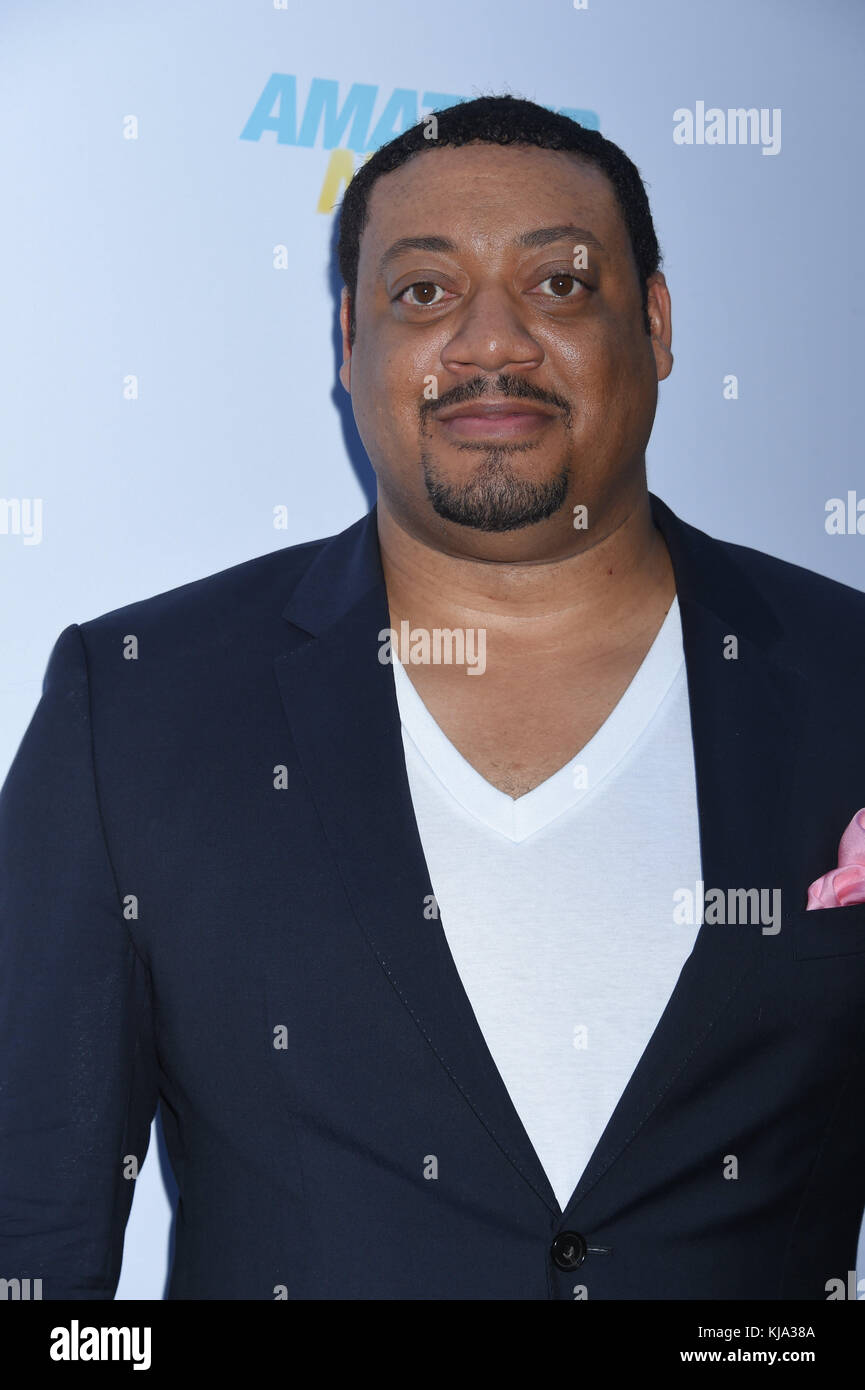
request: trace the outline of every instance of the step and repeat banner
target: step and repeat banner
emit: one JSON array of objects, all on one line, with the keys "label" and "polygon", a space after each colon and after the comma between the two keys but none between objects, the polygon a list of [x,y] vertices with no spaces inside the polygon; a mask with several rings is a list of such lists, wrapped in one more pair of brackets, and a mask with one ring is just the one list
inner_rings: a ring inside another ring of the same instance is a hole
[{"label": "step and repeat banner", "polygon": [[[622,145],[646,181],[673,306],[674,371],[663,384],[648,457],[650,487],[687,520],[714,533],[865,588],[865,471],[862,460],[862,212],[860,100],[864,9],[856,0],[583,0],[465,0],[296,3],[292,0],[1,1],[0,6],[0,160],[3,172],[0,491],[0,779],[36,706],[48,653],[62,628],[286,545],[337,532],[364,513],[375,498],[374,478],[337,373],[341,359],[334,212],[353,173],[373,151],[432,111],[480,95],[512,93],[565,113]],[[137,1184],[118,1297],[161,1299],[166,1285],[175,1192],[158,1124]]]}]

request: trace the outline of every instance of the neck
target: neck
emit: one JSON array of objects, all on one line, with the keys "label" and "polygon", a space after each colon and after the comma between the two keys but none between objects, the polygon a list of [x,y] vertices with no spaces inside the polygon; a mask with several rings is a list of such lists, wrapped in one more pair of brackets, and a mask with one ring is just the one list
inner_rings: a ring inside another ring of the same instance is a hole
[{"label": "neck", "polygon": [[589,644],[606,632],[626,634],[665,612],[676,593],[672,565],[663,538],[653,523],[647,490],[617,511],[611,507],[609,527],[598,525],[596,535],[586,532],[584,544],[572,553],[547,560],[493,561],[453,553],[430,544],[408,531],[380,496],[377,512],[379,541],[392,624],[405,619],[420,627],[480,627],[509,634],[525,645],[568,634],[581,645]]}]

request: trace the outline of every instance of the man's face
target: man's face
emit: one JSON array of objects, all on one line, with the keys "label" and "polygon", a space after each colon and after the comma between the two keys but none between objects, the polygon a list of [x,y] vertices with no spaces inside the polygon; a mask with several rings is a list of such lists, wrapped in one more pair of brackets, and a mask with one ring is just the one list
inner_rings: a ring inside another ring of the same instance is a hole
[{"label": "man's face", "polygon": [[347,294],[341,306],[345,358],[339,376],[351,394],[358,430],[377,475],[381,500],[409,531],[467,555],[526,558],[574,549],[573,507],[586,505],[590,526],[638,491],[657,400],[657,382],[671,370],[669,298],[660,272],[650,282],[649,309],[652,337],[645,332],[639,281],[626,229],[611,186],[602,172],[563,153],[529,147],[479,144],[426,151],[376,182],[370,195],[368,223],[362,235],[357,287],[355,343],[349,346]]}]

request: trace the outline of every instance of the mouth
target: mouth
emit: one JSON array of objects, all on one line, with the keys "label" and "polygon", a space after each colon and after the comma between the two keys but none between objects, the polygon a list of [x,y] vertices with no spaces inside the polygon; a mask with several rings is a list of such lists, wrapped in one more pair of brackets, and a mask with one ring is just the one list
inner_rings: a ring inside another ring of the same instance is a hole
[{"label": "mouth", "polygon": [[446,432],[456,438],[471,439],[504,439],[539,434],[551,424],[555,417],[551,410],[528,401],[514,399],[494,402],[473,401],[459,406],[446,408],[433,418]]}]

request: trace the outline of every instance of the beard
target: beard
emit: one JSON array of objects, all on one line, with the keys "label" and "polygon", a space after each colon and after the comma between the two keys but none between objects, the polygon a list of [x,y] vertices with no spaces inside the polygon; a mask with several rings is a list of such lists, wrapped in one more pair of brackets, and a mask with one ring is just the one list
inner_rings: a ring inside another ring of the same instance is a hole
[{"label": "beard", "polygon": [[485,532],[505,532],[526,527],[552,516],[566,501],[571,468],[567,462],[553,479],[538,481],[519,478],[507,461],[507,453],[516,451],[512,447],[486,447],[486,458],[468,481],[458,485],[446,483],[438,476],[429,455],[424,451],[421,456],[424,480],[429,498],[436,513],[448,521]]}]

